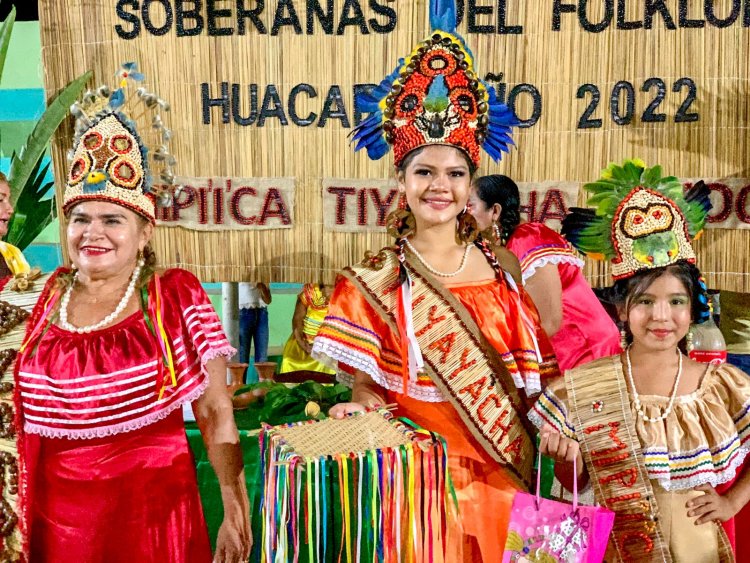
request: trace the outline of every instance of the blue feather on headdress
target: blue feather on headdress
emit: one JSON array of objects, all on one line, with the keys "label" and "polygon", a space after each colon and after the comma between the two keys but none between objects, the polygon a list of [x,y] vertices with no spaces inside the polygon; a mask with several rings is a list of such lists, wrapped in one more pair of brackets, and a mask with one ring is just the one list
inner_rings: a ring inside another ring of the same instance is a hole
[{"label": "blue feather on headdress", "polygon": [[456,6],[454,0],[431,0],[429,13],[431,30],[440,30],[454,34],[456,30],[457,18]]},{"label": "blue feather on headdress", "polygon": [[355,143],[355,152],[364,148],[367,152],[369,158],[373,160],[380,160],[389,150],[389,146],[384,137],[382,128],[383,116],[380,106],[381,101],[390,93],[393,84],[403,66],[404,60],[400,59],[396,69],[371,90],[359,93],[355,99],[355,105],[363,112],[371,114],[354,128],[350,134],[351,142]]},{"label": "blue feather on headdress", "polygon": [[493,160],[497,162],[501,159],[503,152],[509,152],[510,145],[514,145],[511,135],[512,127],[516,126],[520,123],[509,107],[500,101],[496,94],[494,86],[488,84],[482,81],[487,91],[488,96],[489,116],[488,126],[485,140],[482,147]]}]

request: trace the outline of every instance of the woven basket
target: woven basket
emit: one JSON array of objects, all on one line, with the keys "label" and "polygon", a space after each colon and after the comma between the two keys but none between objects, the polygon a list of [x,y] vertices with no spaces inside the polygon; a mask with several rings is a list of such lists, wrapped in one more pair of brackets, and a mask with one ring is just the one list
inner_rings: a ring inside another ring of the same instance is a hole
[{"label": "woven basket", "polygon": [[441,549],[447,524],[447,500],[450,496],[445,442],[439,436],[395,418],[386,410],[378,409],[340,419],[309,421],[275,427],[265,426],[261,436],[261,445],[264,482],[262,560],[268,563],[283,561],[371,561],[374,557],[384,561],[416,560],[423,554]]}]

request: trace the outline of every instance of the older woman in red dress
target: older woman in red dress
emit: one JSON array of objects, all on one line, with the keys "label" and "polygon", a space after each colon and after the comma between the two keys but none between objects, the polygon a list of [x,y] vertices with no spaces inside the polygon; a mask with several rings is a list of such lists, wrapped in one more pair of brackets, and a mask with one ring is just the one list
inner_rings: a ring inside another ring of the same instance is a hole
[{"label": "older woman in red dress", "polygon": [[[20,469],[19,507],[25,559],[35,562],[210,562],[212,557],[193,464],[182,421],[182,405],[190,401],[221,485],[225,516],[218,535],[214,561],[238,563],[248,558],[251,542],[248,505],[239,440],[226,387],[226,358],[234,353],[222,331],[220,322],[197,278],[183,270],[154,271],[154,256],[148,244],[154,230],[155,206],[143,144],[124,109],[124,84],[107,99],[89,103],[97,108],[84,116],[86,107],[79,107],[76,142],[62,205],[67,222],[67,247],[74,269],[60,269],[51,277],[30,319],[16,369]],[[163,175],[169,180],[171,158],[162,151],[161,161],[169,164]]]}]

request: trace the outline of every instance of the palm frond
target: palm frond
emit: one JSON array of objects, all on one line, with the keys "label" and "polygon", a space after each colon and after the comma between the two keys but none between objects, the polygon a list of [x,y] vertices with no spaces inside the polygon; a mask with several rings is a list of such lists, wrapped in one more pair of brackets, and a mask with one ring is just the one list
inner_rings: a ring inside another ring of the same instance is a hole
[{"label": "palm frond", "polygon": [[8,227],[7,242],[21,249],[26,248],[54,218],[54,198],[43,199],[53,187],[53,182],[45,181],[50,165],[49,163],[41,167],[42,159],[40,158],[35,165],[30,176],[15,205],[15,210]]},{"label": "palm frond", "polygon": [[12,32],[15,20],[16,14],[15,6],[13,6],[10,13],[0,28],[0,78],[2,75]]}]

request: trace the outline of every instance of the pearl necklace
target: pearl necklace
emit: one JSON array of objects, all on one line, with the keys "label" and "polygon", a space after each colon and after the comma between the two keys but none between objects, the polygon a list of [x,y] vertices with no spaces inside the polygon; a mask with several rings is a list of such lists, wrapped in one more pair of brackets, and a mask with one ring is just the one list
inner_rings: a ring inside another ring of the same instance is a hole
[{"label": "pearl necklace", "polygon": [[627,374],[632,391],[635,407],[638,414],[644,421],[653,423],[665,420],[671,412],[675,401],[679,384],[683,370],[683,358],[682,353],[678,351],[678,369],[673,389],[667,407],[660,416],[652,418],[645,415],[642,408],[639,395],[636,390],[632,374],[632,368],[629,350],[631,349],[629,345],[625,352],[626,358]]},{"label": "pearl necklace", "polygon": [[73,282],[62,297],[60,311],[60,325],[64,330],[80,334],[89,333],[100,329],[112,323],[123,311],[126,307],[135,290],[136,283],[140,276],[141,269],[145,263],[141,259],[137,264],[132,274],[128,285],[124,295],[113,312],[108,315],[102,320],[95,324],[82,327],[76,327],[69,323],[68,318],[68,307],[73,288],[78,278],[78,273],[75,274]]},{"label": "pearl necklace", "polygon": [[406,245],[417,258],[425,267],[431,273],[440,277],[454,277],[460,274],[465,268],[468,262],[468,255],[474,245],[472,244],[467,244],[461,263],[456,271],[449,273],[441,272],[430,265],[412,244],[408,238],[405,239]]}]

